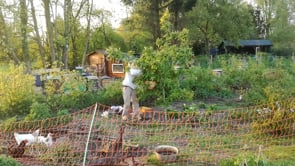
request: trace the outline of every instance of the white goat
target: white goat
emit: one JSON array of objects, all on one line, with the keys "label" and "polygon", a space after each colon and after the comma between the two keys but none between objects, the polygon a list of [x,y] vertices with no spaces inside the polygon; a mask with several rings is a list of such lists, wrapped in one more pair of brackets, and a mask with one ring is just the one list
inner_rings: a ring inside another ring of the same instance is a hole
[{"label": "white goat", "polygon": [[50,146],[53,144],[53,139],[52,138],[53,134],[52,133],[48,133],[47,137],[42,136],[38,136],[38,140],[37,141],[38,143],[42,143],[49,147]]},{"label": "white goat", "polygon": [[20,134],[16,132],[15,131],[14,136],[18,145],[20,145],[21,142],[25,140],[28,140],[28,143],[25,145],[30,145],[37,142],[37,139],[39,135],[39,129],[36,130],[36,131],[31,134]]}]

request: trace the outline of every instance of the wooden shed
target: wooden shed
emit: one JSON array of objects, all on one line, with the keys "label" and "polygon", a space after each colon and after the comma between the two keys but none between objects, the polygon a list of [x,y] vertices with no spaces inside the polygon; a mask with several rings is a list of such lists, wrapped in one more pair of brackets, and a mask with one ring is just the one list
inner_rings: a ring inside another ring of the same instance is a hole
[{"label": "wooden shed", "polygon": [[106,51],[102,49],[99,49],[87,55],[87,60],[88,66],[92,72],[93,72],[98,76],[103,76],[116,77],[123,78],[125,73],[125,67],[123,63],[124,62],[118,61],[108,60]]},{"label": "wooden shed", "polygon": [[271,48],[273,45],[271,41],[269,40],[240,40],[236,43],[226,40],[224,40],[219,46],[218,48],[219,54],[228,53],[235,53],[250,54],[255,55],[257,51],[268,52],[270,52]]}]

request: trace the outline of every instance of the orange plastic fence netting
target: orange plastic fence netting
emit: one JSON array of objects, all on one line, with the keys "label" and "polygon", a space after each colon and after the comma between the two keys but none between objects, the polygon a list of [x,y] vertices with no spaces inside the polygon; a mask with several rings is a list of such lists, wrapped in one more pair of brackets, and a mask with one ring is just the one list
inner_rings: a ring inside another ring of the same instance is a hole
[{"label": "orange plastic fence netting", "polygon": [[[0,140],[2,149],[0,153],[7,154],[21,153],[24,148],[23,154],[15,155],[16,159],[24,165],[218,165],[223,159],[234,157],[241,153],[249,152],[260,156],[270,145],[283,146],[294,146],[294,120],[295,114],[293,108],[264,108],[258,107],[244,108],[232,110],[216,111],[175,112],[153,111],[143,114],[141,120],[133,119],[122,121],[120,115],[116,112],[111,111],[110,107],[98,104],[95,104],[76,113],[45,120],[29,122],[20,122],[7,125],[1,125]],[[19,139],[29,139],[29,143],[23,147],[16,142],[16,137]]]}]

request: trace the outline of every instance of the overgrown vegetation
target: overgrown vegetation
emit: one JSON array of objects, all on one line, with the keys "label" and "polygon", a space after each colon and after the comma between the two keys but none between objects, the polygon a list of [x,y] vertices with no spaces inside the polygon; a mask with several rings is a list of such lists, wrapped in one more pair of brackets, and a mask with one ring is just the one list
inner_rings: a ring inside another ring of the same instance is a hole
[{"label": "overgrown vegetation", "polygon": [[75,145],[68,140],[57,144],[49,149],[44,153],[39,156],[39,159],[45,163],[47,162],[55,165],[59,165],[59,163],[63,163],[67,165],[77,165],[77,163],[80,163],[82,158],[82,154],[77,152],[73,152],[73,147],[71,146]]},{"label": "overgrown vegetation", "polygon": [[[164,14],[161,24],[164,36],[158,39],[157,44],[157,50],[150,47],[144,49],[141,56],[135,61],[142,69],[144,74],[139,79],[135,80],[138,85],[138,95],[141,105],[162,105],[167,106],[173,102],[198,100],[215,99],[234,105],[239,102],[238,106],[247,106],[273,103],[291,98],[295,95],[295,88],[293,79],[295,75],[295,65],[294,60],[290,57],[277,57],[263,53],[258,54],[257,57],[234,55],[218,55],[212,59],[207,56],[193,56],[187,38],[187,30],[179,31],[171,31],[170,15],[168,11]],[[37,120],[55,116],[60,110],[68,110],[69,114],[98,102],[107,105],[121,105],[123,102],[122,98],[121,79],[116,80],[97,91],[86,91],[87,87],[86,80],[76,72],[62,71],[55,74],[51,75],[52,79],[45,83],[45,94],[37,94],[33,89],[33,77],[25,74],[23,67],[10,66],[2,72],[1,83],[1,112],[3,118],[17,116],[16,119]],[[122,54],[120,49],[112,48],[108,49],[110,58],[120,59],[126,62],[133,58],[132,53]],[[149,90],[146,81],[153,81],[157,83],[153,90]],[[213,69],[221,69],[222,74],[218,75],[214,74]],[[217,109],[212,106],[212,110]]]},{"label": "overgrown vegetation", "polygon": [[0,157],[0,165],[3,166],[21,166],[21,164],[13,158],[12,157],[8,157],[4,155],[1,154]]},{"label": "overgrown vegetation", "polygon": [[15,66],[12,64],[8,64],[4,70],[3,68],[0,74],[0,114],[1,118],[5,118],[18,115],[23,115],[29,113],[30,107],[32,103],[35,96],[33,89],[34,80],[33,76],[25,74],[25,70],[24,66],[20,65],[21,66]]}]

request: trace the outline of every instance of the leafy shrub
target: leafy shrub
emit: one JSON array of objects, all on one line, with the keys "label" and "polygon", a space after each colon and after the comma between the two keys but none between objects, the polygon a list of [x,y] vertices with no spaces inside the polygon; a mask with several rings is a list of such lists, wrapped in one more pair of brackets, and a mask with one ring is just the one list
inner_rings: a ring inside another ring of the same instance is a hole
[{"label": "leafy shrub", "polygon": [[16,116],[9,118],[5,120],[4,125],[1,127],[3,127],[3,131],[9,131],[14,130],[15,126],[13,126],[13,125],[17,120]]},{"label": "leafy shrub", "polygon": [[65,109],[69,111],[70,112],[78,111],[79,110],[89,106],[93,104],[99,100],[100,96],[101,95],[95,92],[71,92],[73,93],[66,94],[62,94],[48,95],[47,98],[47,102],[51,109],[53,114],[56,114],[59,110],[63,110]]},{"label": "leafy shrub", "polygon": [[207,105],[203,102],[199,102],[199,108],[202,109],[206,109],[207,107]]},{"label": "leafy shrub", "polygon": [[86,79],[78,74],[74,71],[61,71],[50,75],[52,79],[46,81],[45,88],[45,92],[46,96],[44,101],[49,105],[53,115],[54,115],[60,110],[66,109],[71,112],[76,111],[89,106],[98,101],[99,96],[96,92],[92,91],[86,91],[87,87],[87,83]]},{"label": "leafy shrub", "polygon": [[191,101],[193,98],[194,94],[195,93],[191,91],[186,89],[173,89],[175,90],[171,90],[171,94],[168,96],[167,100],[168,102],[179,101]]},{"label": "leafy shrub", "polygon": [[66,109],[62,109],[64,110],[60,110],[57,112],[57,116],[62,116],[70,114],[68,113],[70,112]]},{"label": "leafy shrub", "polygon": [[58,125],[63,124],[68,124],[73,119],[72,116],[69,116],[69,111],[66,109],[64,109],[57,112],[57,114],[56,121]]},{"label": "leafy shrub", "polygon": [[[148,100],[148,98],[152,96],[155,102],[159,104],[166,104],[173,101],[178,100],[185,97],[184,94],[189,94],[186,92],[184,92],[180,86],[180,80],[184,73],[184,69],[188,66],[192,57],[192,50],[189,45],[188,38],[188,32],[185,28],[181,31],[172,31],[172,25],[170,21],[170,15],[168,9],[163,15],[161,19],[161,29],[163,33],[162,37],[156,41],[157,49],[155,50],[150,47],[143,50],[140,58],[137,62],[138,65],[142,70],[144,74],[140,78],[139,84],[144,90],[140,91],[139,95],[142,100]],[[146,92],[147,86],[144,81],[153,81],[157,83],[156,87],[152,90]],[[181,67],[179,69],[175,69],[175,66]]]},{"label": "leafy shrub", "polygon": [[0,109],[0,117],[2,118],[6,118],[12,116],[19,115],[23,115],[28,113],[30,109],[30,106],[34,97],[34,93],[33,86],[34,80],[33,76],[25,74],[25,67],[21,65],[16,67],[12,64],[9,64],[5,71],[1,71],[0,74],[0,102],[1,100]]},{"label": "leafy shrub", "polygon": [[111,83],[107,84],[104,88],[99,90],[97,95],[98,99],[97,101],[103,104],[108,105],[122,105],[123,101],[122,92],[122,84],[121,80],[116,80]]},{"label": "leafy shrub", "polygon": [[224,80],[224,76],[220,77],[213,75],[212,70],[198,67],[191,67],[191,68],[187,70],[184,76],[184,78],[181,82],[181,87],[185,88],[194,92],[194,97],[197,98],[203,98],[218,97],[227,98],[232,96],[232,93],[229,88],[225,85]]},{"label": "leafy shrub", "polygon": [[48,95],[57,94],[61,94],[65,93],[68,94],[76,92],[85,92],[86,90],[86,86],[87,82],[85,78],[80,75],[75,71],[68,71],[64,70],[66,71],[61,71],[53,73],[51,73],[49,79],[46,79],[44,83],[44,89],[46,94]]},{"label": "leafy shrub", "polygon": [[50,113],[51,111],[48,105],[44,103],[42,103],[34,102],[31,106],[30,112],[25,118],[26,121],[39,120],[40,120],[44,119],[49,118],[51,117],[51,113]]},{"label": "leafy shrub", "polygon": [[0,165],[3,166],[21,166],[21,164],[14,159],[15,158],[4,156],[6,155],[0,155]]}]

